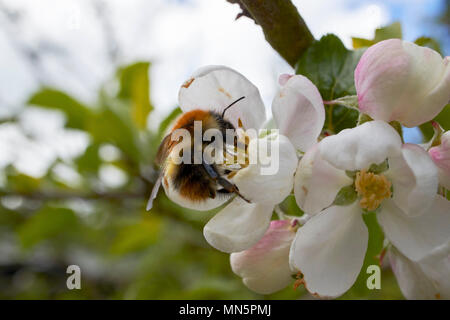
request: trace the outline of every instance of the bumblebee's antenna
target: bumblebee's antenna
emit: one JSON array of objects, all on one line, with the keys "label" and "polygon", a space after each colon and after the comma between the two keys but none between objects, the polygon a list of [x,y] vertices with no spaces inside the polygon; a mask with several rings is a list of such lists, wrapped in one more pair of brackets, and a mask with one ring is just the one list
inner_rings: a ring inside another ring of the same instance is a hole
[{"label": "bumblebee's antenna", "polygon": [[235,104],[245,98],[245,96],[243,96],[233,102],[223,110],[222,115],[222,119],[224,116],[226,111]]}]

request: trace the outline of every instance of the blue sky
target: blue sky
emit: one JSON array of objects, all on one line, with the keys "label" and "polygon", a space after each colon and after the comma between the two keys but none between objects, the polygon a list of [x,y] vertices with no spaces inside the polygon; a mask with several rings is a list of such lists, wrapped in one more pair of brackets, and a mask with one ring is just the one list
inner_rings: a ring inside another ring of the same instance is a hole
[{"label": "blue sky", "polygon": [[[390,21],[399,21],[402,23],[405,40],[413,40],[421,36],[430,36],[440,40],[444,52],[448,54],[450,49],[449,32],[445,26],[436,24],[435,18],[441,14],[445,9],[445,0],[416,1],[400,0],[395,1],[375,1],[386,5],[390,13]],[[370,1],[362,0],[364,1],[353,1],[361,3]]]}]

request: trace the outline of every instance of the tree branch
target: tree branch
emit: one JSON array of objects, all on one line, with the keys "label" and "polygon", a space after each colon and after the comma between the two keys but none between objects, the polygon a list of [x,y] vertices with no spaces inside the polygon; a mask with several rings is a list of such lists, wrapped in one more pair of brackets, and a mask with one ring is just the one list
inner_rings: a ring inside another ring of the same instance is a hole
[{"label": "tree branch", "polygon": [[[266,39],[270,44],[290,65],[294,67],[296,63],[306,49],[311,45],[314,40],[313,36],[302,18],[295,7],[290,0],[226,0],[232,3],[238,3],[241,7],[246,9],[256,23],[262,27]],[[244,9],[244,15],[248,16],[245,11]]]}]

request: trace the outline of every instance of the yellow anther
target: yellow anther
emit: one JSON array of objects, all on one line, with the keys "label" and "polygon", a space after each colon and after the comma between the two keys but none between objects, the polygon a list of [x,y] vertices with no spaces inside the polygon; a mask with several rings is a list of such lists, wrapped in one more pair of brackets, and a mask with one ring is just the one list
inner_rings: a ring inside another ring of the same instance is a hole
[{"label": "yellow anther", "polygon": [[[235,143],[232,149],[233,150],[225,151],[224,158],[227,165],[238,164],[243,168],[249,166],[249,152],[248,147],[250,142],[250,138],[244,130],[238,131],[238,136],[235,140]],[[240,126],[242,123],[239,118]]]},{"label": "yellow anther", "polygon": [[391,196],[391,182],[382,174],[375,174],[366,170],[362,170],[357,173],[355,181],[355,188],[359,196],[361,196],[360,204],[361,208],[366,209],[369,211],[372,211],[378,208],[383,200]]},{"label": "yellow anther", "polygon": [[239,117],[238,120],[238,127],[242,129],[244,128],[243,125],[242,121]]}]

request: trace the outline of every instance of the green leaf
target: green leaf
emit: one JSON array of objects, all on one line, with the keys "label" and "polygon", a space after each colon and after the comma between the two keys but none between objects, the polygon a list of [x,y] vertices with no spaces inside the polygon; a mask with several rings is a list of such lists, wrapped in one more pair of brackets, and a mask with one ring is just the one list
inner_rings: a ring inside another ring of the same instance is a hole
[{"label": "green leaf", "polygon": [[432,38],[428,37],[419,37],[419,38],[415,40],[415,42],[417,45],[427,47],[432,49],[442,54],[441,47],[438,41]]},{"label": "green leaf", "polygon": [[18,228],[18,233],[21,243],[24,248],[29,248],[46,239],[52,239],[59,235],[65,235],[68,231],[73,230],[78,222],[77,218],[72,211],[66,208],[58,208],[45,206]]},{"label": "green leaf", "polygon": [[402,30],[400,22],[395,22],[387,26],[379,28],[375,30],[375,34],[373,39],[369,39],[359,38],[356,37],[352,39],[353,48],[356,49],[369,47],[381,41],[394,38],[402,39]]},{"label": "green leaf", "polygon": [[296,73],[304,75],[310,79],[318,88],[324,100],[330,100],[349,95],[355,95],[356,91],[354,85],[354,71],[359,60],[363,52],[362,50],[352,51],[348,50],[337,36],[329,34],[324,36],[310,47],[300,59],[296,66]]},{"label": "green leaf", "polygon": [[374,41],[372,40],[361,38],[356,37],[352,37],[352,45],[354,49],[357,49],[369,47],[374,44]]},{"label": "green leaf", "polygon": [[335,106],[332,111],[333,126],[332,130],[337,133],[344,129],[356,127],[360,113],[358,111],[350,109],[346,107],[342,106]]},{"label": "green leaf", "polygon": [[401,122],[396,121],[393,121],[389,122],[389,125],[394,128],[402,139],[403,142],[403,128],[401,124],[399,123]]},{"label": "green leaf", "polygon": [[358,119],[358,125],[360,125],[366,122],[373,121],[373,119],[368,115],[364,113],[360,113]]},{"label": "green leaf", "polygon": [[445,131],[446,131],[450,130],[450,104],[447,104],[443,109],[434,119],[434,120],[440,124]]},{"label": "green leaf", "polygon": [[65,115],[67,120],[66,127],[78,129],[85,129],[87,120],[91,114],[91,110],[75,99],[67,94],[58,90],[50,88],[44,88],[36,93],[28,100],[28,104],[44,108],[58,110],[62,111]]},{"label": "green leaf", "polygon": [[395,22],[387,26],[379,28],[377,28],[375,32],[375,36],[373,40],[376,43],[385,40],[394,38],[401,39],[402,39],[402,30],[401,25],[399,22]]},{"label": "green leaf", "polygon": [[433,137],[433,132],[434,134],[433,128],[430,122],[427,122],[419,126],[419,128],[423,136],[422,141],[424,143],[428,141]]},{"label": "green leaf", "polygon": [[302,216],[304,213],[299,207],[296,202],[295,197],[294,195],[289,195],[289,196],[285,198],[281,204],[279,205],[282,210],[288,215],[295,216]]},{"label": "green leaf", "polygon": [[112,244],[110,248],[110,253],[117,255],[120,255],[145,249],[150,245],[157,241],[161,230],[162,223],[160,218],[153,216],[142,221],[136,224],[124,227],[119,233]]},{"label": "green leaf", "polygon": [[138,62],[131,65],[123,68],[118,71],[118,75],[120,83],[120,90],[118,94],[118,98],[128,100],[130,101],[132,110],[131,113],[133,121],[139,129],[146,129],[147,118],[148,114],[154,109],[150,102],[149,91],[150,85],[149,74],[148,76],[150,63],[146,62]]}]

